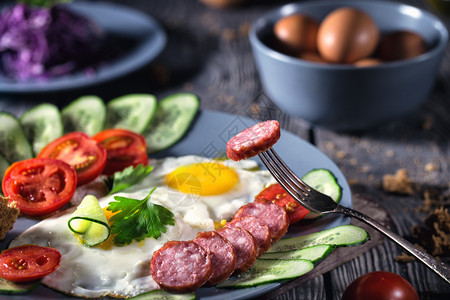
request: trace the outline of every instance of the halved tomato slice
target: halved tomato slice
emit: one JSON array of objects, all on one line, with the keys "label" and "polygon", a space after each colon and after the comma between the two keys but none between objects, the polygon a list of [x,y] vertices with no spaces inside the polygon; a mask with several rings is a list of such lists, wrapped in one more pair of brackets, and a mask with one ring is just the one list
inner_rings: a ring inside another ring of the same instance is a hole
[{"label": "halved tomato slice", "polygon": [[45,215],[53,212],[61,208],[69,202],[75,192],[77,184],[77,176],[75,170],[68,164],[60,160],[47,158],[30,159],[17,162],[13,164],[6,170],[2,185],[5,196],[10,197],[10,202],[15,201],[22,214],[33,216]]},{"label": "halved tomato slice", "polygon": [[106,165],[103,171],[103,174],[110,175],[122,170],[129,166],[136,166],[140,164],[144,165],[148,165],[148,158],[145,138],[141,135],[132,131],[121,129],[106,129],[96,134],[93,139],[100,143],[107,151],[107,160]]},{"label": "halved tomato slice", "polygon": [[291,224],[297,222],[303,218],[309,211],[298,203],[298,202],[291,197],[279,183],[275,183],[267,187],[258,194],[255,198],[255,202],[272,202],[285,209],[288,215]]},{"label": "halved tomato slice", "polygon": [[43,148],[37,157],[40,158],[53,158],[61,160],[71,165],[76,171],[78,179],[78,185],[82,185],[91,181],[101,174],[106,164],[106,150],[96,141],[83,132],[71,132],[53,141]]},{"label": "halved tomato slice", "polygon": [[34,245],[23,245],[4,250],[0,255],[0,264],[3,268],[0,268],[0,277],[15,282],[26,282],[40,279],[56,270],[61,262],[61,255],[59,251],[53,248]]}]

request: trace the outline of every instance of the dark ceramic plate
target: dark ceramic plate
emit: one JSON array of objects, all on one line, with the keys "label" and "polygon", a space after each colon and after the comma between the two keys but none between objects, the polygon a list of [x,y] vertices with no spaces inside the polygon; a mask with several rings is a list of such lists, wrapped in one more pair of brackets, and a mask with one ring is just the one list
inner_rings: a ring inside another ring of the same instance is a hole
[{"label": "dark ceramic plate", "polygon": [[[226,141],[240,131],[256,123],[256,121],[243,117],[218,112],[203,110],[199,114],[192,127],[184,138],[171,148],[158,154],[158,158],[170,156],[180,156],[193,154],[210,157],[216,157],[222,155],[225,150]],[[333,172],[343,190],[341,204],[348,207],[352,207],[352,203],[350,189],[344,176],[337,166],[325,155],[313,145],[286,131],[282,131],[280,141],[273,147],[298,175],[302,175],[314,168],[326,168]],[[267,285],[245,289],[229,290],[212,287],[199,289],[196,293],[196,299],[221,300],[232,300],[253,298],[280,287],[283,283],[273,283]],[[297,223],[289,228],[288,236],[297,236],[332,228],[341,225],[349,224],[349,219],[339,215],[330,215],[317,220]],[[65,296],[42,285],[28,295],[0,295],[1,300],[64,299],[69,299],[74,297]],[[8,235],[6,240],[0,243],[0,249],[6,248],[10,240],[18,235],[37,221],[24,218],[20,218]]]},{"label": "dark ceramic plate", "polygon": [[76,1],[68,5],[69,8],[78,13],[91,19],[98,24],[100,28],[104,30],[107,35],[118,39],[118,41],[127,41],[122,44],[131,45],[116,59],[114,59],[98,67],[94,75],[87,76],[84,72],[80,72],[62,76],[43,82],[19,82],[2,77],[0,79],[0,92],[11,93],[37,93],[63,91],[92,86],[118,78],[133,72],[143,67],[155,59],[161,52],[165,46],[167,39],[166,34],[162,28],[153,18],[146,14],[128,7],[110,3],[92,2],[80,2]]}]

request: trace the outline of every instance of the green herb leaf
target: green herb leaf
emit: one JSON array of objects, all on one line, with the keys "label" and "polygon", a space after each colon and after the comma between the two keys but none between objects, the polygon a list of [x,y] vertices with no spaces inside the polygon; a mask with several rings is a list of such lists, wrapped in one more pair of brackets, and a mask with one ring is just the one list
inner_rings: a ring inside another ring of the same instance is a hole
[{"label": "green herb leaf", "polygon": [[109,193],[110,194],[116,193],[123,190],[136,184],[142,180],[147,176],[148,176],[153,169],[153,166],[147,166],[139,165],[135,167],[131,166],[124,169],[123,171],[114,173],[112,185],[111,189]]},{"label": "green herb leaf", "polygon": [[118,196],[113,197],[117,201],[109,203],[107,210],[117,213],[110,218],[111,226],[111,233],[115,235],[113,239],[115,244],[121,246],[129,244],[134,240],[141,241],[146,238],[159,238],[167,229],[167,225],[174,225],[174,215],[171,211],[160,205],[154,204],[149,201],[152,193],[157,188],[153,188],[144,199],[139,200]]},{"label": "green herb leaf", "polygon": [[55,5],[63,3],[68,3],[73,1],[71,0],[18,0],[18,2],[28,4],[26,5],[35,6],[50,7]]}]

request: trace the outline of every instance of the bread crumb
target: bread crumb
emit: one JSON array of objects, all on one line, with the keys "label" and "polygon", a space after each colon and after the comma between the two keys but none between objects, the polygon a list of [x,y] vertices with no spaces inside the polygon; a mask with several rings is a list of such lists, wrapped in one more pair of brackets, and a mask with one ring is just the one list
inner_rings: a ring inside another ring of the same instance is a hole
[{"label": "bread crumb", "polygon": [[364,166],[361,166],[360,171],[363,173],[368,173],[370,169],[370,167],[366,165],[362,165]]},{"label": "bread crumb", "polygon": [[226,28],[228,29],[224,29],[222,33],[222,39],[226,41],[232,41],[237,39],[237,33],[232,29]]},{"label": "bread crumb", "polygon": [[424,199],[422,207],[420,209],[424,211],[428,212],[431,210],[431,206],[432,208],[434,202],[431,196],[431,195],[430,191],[426,190],[425,189],[423,196],[424,194]]},{"label": "bread crumb", "polygon": [[388,192],[411,195],[414,191],[410,178],[408,177],[406,169],[400,169],[394,174],[387,174],[383,176],[383,189]]},{"label": "bread crumb", "polygon": [[358,179],[348,179],[348,182],[350,186],[354,186],[359,184],[360,183]]},{"label": "bread crumb", "polygon": [[442,207],[435,210],[424,220],[425,226],[414,226],[411,230],[413,236],[422,247],[432,255],[437,256],[450,256],[450,214],[448,210]]},{"label": "bread crumb", "polygon": [[424,121],[422,125],[423,130],[431,130],[433,126],[434,121],[432,115],[427,115],[424,120]]},{"label": "bread crumb", "polygon": [[249,33],[251,26],[252,25],[248,22],[246,22],[242,23],[239,27],[239,32],[242,37],[247,37]]},{"label": "bread crumb", "polygon": [[336,156],[338,159],[342,159],[346,157],[347,153],[344,151],[341,150],[336,152]]},{"label": "bread crumb", "polygon": [[387,150],[386,152],[386,156],[389,157],[393,157],[394,155],[394,151],[392,150]]},{"label": "bread crumb", "polygon": [[11,202],[9,202],[9,198],[4,197],[0,195],[0,240],[3,240],[6,236],[6,235],[13,227],[20,212],[19,207],[18,209],[17,204],[15,201]]},{"label": "bread crumb", "polygon": [[394,259],[398,262],[408,262],[415,261],[415,257],[409,255],[403,252]]},{"label": "bread crumb", "polygon": [[425,171],[430,172],[438,170],[438,168],[435,164],[430,162],[431,163],[427,163],[425,166]]},{"label": "bread crumb", "polygon": [[252,114],[257,115],[260,113],[260,106],[258,104],[254,103],[252,103],[250,107],[250,109],[252,113]]},{"label": "bread crumb", "polygon": [[336,147],[335,143],[334,143],[330,141],[331,142],[327,142],[326,145],[327,150],[332,151],[333,151],[337,148]]},{"label": "bread crumb", "polygon": [[421,206],[415,208],[416,212],[420,212],[420,211],[429,213],[434,209],[444,206],[444,207],[448,205],[447,203],[448,203],[445,199],[445,195],[441,195],[435,194],[438,192],[433,190],[425,189],[423,192],[423,198],[424,200]]}]

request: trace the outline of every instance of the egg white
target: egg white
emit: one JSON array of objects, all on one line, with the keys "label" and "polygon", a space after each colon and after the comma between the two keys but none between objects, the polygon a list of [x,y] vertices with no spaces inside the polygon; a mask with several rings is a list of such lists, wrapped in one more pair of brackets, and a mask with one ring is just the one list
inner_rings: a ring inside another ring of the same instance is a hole
[{"label": "egg white", "polygon": [[[56,248],[61,252],[62,258],[59,268],[53,273],[45,277],[41,282],[49,287],[68,294],[89,298],[93,298],[108,295],[119,297],[129,297],[159,288],[151,276],[149,267],[152,254],[169,240],[190,240],[196,237],[197,233],[203,231],[214,230],[214,222],[224,219],[230,219],[239,208],[246,203],[253,201],[254,197],[266,186],[275,181],[267,171],[248,171],[258,166],[255,161],[238,162],[226,161],[222,162],[233,168],[239,176],[239,182],[229,191],[221,195],[207,196],[184,194],[166,186],[165,181],[165,176],[180,166],[201,162],[208,162],[212,159],[196,156],[184,156],[149,161],[155,167],[151,174],[140,183],[119,194],[126,197],[137,199],[144,199],[153,187],[158,187],[151,196],[151,202],[162,205],[172,211],[175,216],[175,226],[167,226],[167,231],[158,239],[148,238],[141,242],[135,242],[126,246],[113,246],[107,250],[96,247],[84,247],[67,226],[71,211],[58,216],[46,219],[31,227],[11,243],[11,247],[26,244],[34,244]],[[99,202],[102,207],[106,207],[113,199],[113,195],[100,198]]]}]

